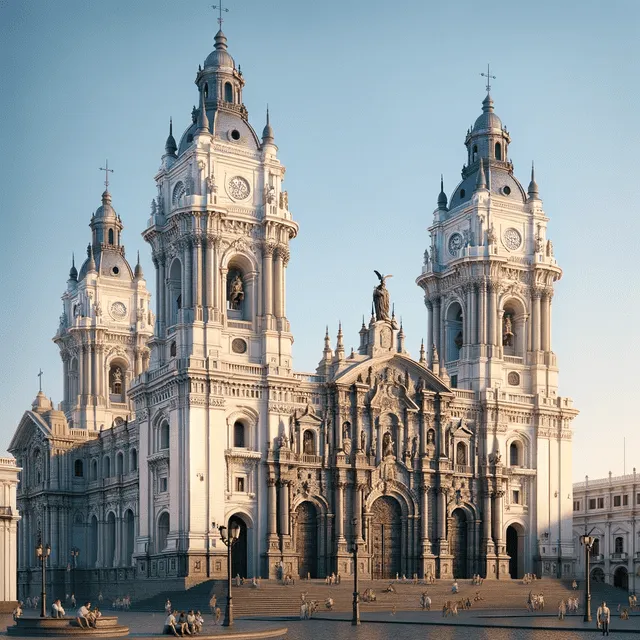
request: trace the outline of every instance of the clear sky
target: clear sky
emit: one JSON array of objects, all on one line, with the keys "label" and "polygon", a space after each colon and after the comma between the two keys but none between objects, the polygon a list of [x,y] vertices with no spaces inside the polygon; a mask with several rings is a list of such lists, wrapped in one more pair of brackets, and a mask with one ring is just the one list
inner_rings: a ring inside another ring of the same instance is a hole
[{"label": "clear sky", "polygon": [[[640,346],[635,327],[640,313],[637,271],[640,222],[637,194],[640,171],[638,112],[640,3],[635,0],[504,2],[396,0],[253,1],[230,0],[224,26],[231,52],[247,81],[244,97],[254,128],[261,132],[267,102],[286,175],[291,209],[300,226],[288,270],[288,314],[295,337],[295,368],[312,371],[320,359],[327,322],[334,342],[339,318],[343,322],[346,347],[357,346],[362,313],[368,316],[375,269],[395,275],[388,283],[397,314],[403,317],[408,349],[415,357],[426,330],[426,311],[416,282],[443,172],[448,193],[456,186],[465,157],[464,134],[480,112],[487,61],[497,77],[492,92],[497,112],[512,135],[511,157],[525,186],[532,158],[557,258],[565,273],[554,298],[553,345],[560,364],[560,393],[573,397],[581,413],[574,423],[574,479],[623,473],[623,437],[627,438],[627,472],[640,463],[636,396],[639,386]],[[197,93],[193,78],[212,47],[217,17],[206,0],[64,0],[1,0],[0,5],[0,143],[0,268],[3,303],[0,307],[0,452],[6,448],[21,416],[38,391],[38,369],[42,367],[44,391],[58,403],[62,393],[61,360],[51,339],[57,327],[72,251],[82,258],[90,237],[88,222],[100,201],[105,157],[114,169],[110,190],[125,227],[123,238],[131,261],[139,248],[150,289],[155,285],[150,253],[142,238],[171,116],[178,136],[188,124]]]}]

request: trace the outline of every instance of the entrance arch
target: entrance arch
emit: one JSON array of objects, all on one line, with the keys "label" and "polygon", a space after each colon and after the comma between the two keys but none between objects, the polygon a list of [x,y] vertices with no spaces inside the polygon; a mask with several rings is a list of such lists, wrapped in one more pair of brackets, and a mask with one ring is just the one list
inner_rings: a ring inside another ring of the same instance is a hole
[{"label": "entrance arch", "polygon": [[397,500],[389,496],[384,496],[377,499],[372,506],[372,529],[373,577],[379,579],[390,579],[401,573],[402,541],[402,526],[401,522],[402,514],[401,507]]},{"label": "entrance arch", "polygon": [[467,519],[464,510],[459,508],[453,511],[450,522],[449,536],[450,548],[453,555],[453,574],[455,579],[468,578],[468,550]]},{"label": "entrance arch", "polygon": [[509,567],[509,572],[512,579],[521,578],[524,576],[524,531],[521,525],[513,523],[506,529],[506,553],[510,556]]},{"label": "entrance arch", "polygon": [[109,567],[113,567],[117,565],[115,556],[116,542],[116,522],[115,515],[111,510],[107,517],[106,541],[105,562],[105,566]]},{"label": "entrance arch", "polygon": [[248,577],[248,535],[247,525],[240,516],[234,515],[230,517],[228,524],[228,534],[235,522],[240,528],[240,534],[238,539],[232,548],[232,576],[240,575],[242,577]]},{"label": "entrance arch", "polygon": [[613,579],[613,583],[615,587],[623,589],[628,590],[628,572],[626,568],[621,566],[616,569],[614,573]]},{"label": "entrance arch", "polygon": [[303,501],[296,509],[297,520],[295,542],[296,546],[296,550],[299,556],[299,567],[298,571],[301,578],[306,578],[309,573],[311,578],[317,578],[318,541],[317,522],[317,510],[314,504],[308,501]]},{"label": "entrance arch", "polygon": [[591,578],[592,582],[597,583],[604,583],[605,581],[605,576],[603,570],[599,567],[595,567],[591,572]]}]

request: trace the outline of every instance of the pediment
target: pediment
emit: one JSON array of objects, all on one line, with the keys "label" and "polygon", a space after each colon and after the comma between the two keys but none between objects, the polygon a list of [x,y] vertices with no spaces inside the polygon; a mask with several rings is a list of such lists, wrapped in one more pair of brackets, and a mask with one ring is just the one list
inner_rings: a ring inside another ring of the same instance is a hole
[{"label": "pediment", "polygon": [[311,424],[318,425],[322,422],[322,418],[317,415],[313,406],[308,403],[305,408],[301,410],[299,409],[295,410],[292,417],[295,422],[299,424],[304,424],[308,425]]},{"label": "pediment", "polygon": [[51,438],[51,432],[48,425],[41,416],[32,411],[25,411],[7,449],[10,452],[15,455],[15,452],[27,449],[36,438],[40,442]]},{"label": "pediment", "polygon": [[474,434],[466,425],[463,419],[461,419],[450,428],[451,433],[456,437],[470,437],[474,435]]}]

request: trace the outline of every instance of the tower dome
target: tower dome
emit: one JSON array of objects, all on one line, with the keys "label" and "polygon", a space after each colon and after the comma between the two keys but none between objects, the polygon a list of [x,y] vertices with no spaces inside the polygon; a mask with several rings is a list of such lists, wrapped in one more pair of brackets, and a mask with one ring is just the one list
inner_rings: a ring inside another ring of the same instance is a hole
[{"label": "tower dome", "polygon": [[472,129],[472,132],[484,132],[493,130],[502,131],[503,127],[501,120],[495,112],[494,109],[494,103],[489,92],[483,101],[482,108],[483,113],[477,118]]},{"label": "tower dome", "polygon": [[212,67],[219,68],[217,69],[225,68],[231,71],[236,69],[234,60],[227,50],[227,39],[222,30],[219,30],[215,37],[215,42],[214,49],[205,60],[204,66],[205,70]]},{"label": "tower dome", "polygon": [[103,219],[117,219],[117,214],[115,210],[111,204],[112,200],[111,195],[106,189],[102,195],[102,205],[98,207],[94,215],[94,218]]}]

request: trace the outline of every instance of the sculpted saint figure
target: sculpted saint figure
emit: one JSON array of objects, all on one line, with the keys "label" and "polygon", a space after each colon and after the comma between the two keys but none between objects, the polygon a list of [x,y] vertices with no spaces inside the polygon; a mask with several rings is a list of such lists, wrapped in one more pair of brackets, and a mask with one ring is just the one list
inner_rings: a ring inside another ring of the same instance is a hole
[{"label": "sculpted saint figure", "polygon": [[385,281],[393,275],[388,275],[384,276],[376,270],[374,270],[380,282],[374,289],[373,298],[376,318],[378,321],[383,320],[389,320],[389,293],[386,287]]},{"label": "sculpted saint figure", "polygon": [[488,245],[492,245],[495,244],[496,240],[496,234],[495,229],[493,224],[491,224],[491,225],[487,232],[487,241]]},{"label": "sculpted saint figure", "polygon": [[366,435],[364,431],[363,429],[360,434],[360,449],[365,452],[366,442]]},{"label": "sculpted saint figure", "polygon": [[231,308],[236,310],[240,309],[241,304],[244,298],[243,284],[242,279],[238,273],[235,277],[231,282],[229,292],[229,300]]},{"label": "sculpted saint figure", "polygon": [[504,318],[503,344],[503,346],[511,346],[513,341],[513,328],[511,316],[510,314],[506,314]]},{"label": "sculpted saint figure", "polygon": [[390,432],[386,431],[383,437],[382,445],[383,451],[383,457],[392,456],[394,455],[394,443],[392,440]]}]

